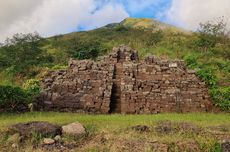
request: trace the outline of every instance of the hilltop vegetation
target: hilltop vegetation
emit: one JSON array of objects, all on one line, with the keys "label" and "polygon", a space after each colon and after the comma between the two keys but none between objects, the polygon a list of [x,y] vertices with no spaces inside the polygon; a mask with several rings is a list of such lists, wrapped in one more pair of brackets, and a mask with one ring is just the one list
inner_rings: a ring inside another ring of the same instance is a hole
[{"label": "hilltop vegetation", "polygon": [[[149,53],[162,58],[179,59],[184,59],[189,68],[196,70],[199,77],[205,81],[216,104],[224,109],[230,109],[230,40],[226,34],[226,25],[222,20],[219,22],[210,22],[201,24],[199,32],[189,32],[172,26],[148,19],[134,19],[128,18],[120,23],[110,24],[101,28],[89,31],[72,33],[64,35],[58,35],[50,38],[44,39],[37,34],[24,34],[15,35],[12,39],[8,39],[5,44],[0,49],[0,85],[21,86],[24,91],[26,90],[24,86],[30,82],[37,82],[49,69],[61,69],[66,67],[69,58],[84,59],[95,59],[99,56],[106,54],[115,46],[123,44],[127,45],[137,50],[140,56],[143,57]],[[29,83],[33,88],[36,83]]]}]

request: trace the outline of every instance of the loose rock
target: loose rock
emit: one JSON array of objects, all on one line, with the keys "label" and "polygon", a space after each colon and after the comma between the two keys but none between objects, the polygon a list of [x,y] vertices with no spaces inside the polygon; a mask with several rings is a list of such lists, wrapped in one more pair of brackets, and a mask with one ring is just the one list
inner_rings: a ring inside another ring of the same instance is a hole
[{"label": "loose rock", "polygon": [[54,140],[50,138],[44,138],[43,143],[47,145],[50,145],[55,143],[55,140]]},{"label": "loose rock", "polygon": [[18,148],[20,146],[16,143],[15,143],[10,146],[13,148]]},{"label": "loose rock", "polygon": [[58,135],[54,137],[55,142],[56,141],[60,141],[61,140],[61,136],[59,135]]},{"label": "loose rock", "polygon": [[86,131],[84,127],[81,123],[77,122],[76,122],[63,126],[62,127],[62,133],[64,134],[76,136],[82,135],[86,133]]}]

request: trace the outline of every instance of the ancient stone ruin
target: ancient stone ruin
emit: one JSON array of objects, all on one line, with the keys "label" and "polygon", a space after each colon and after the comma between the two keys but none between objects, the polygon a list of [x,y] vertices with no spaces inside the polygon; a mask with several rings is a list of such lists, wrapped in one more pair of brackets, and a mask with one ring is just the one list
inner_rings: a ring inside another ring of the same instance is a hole
[{"label": "ancient stone ruin", "polygon": [[186,69],[184,62],[180,60],[161,60],[153,56],[148,56],[143,60],[139,60],[137,52],[129,47],[121,46],[120,47],[114,48],[111,54],[101,57],[98,61],[84,60],[79,61],[73,60],[69,60],[69,65],[68,70],[50,71],[44,79],[42,85],[43,90],[39,99],[39,105],[43,110],[64,111],[84,112],[95,113],[101,113],[105,114],[110,113],[144,114],[149,114],[165,112],[177,112],[181,113],[188,112],[206,112],[212,110],[212,105],[205,83],[203,82],[196,76],[194,71]]}]

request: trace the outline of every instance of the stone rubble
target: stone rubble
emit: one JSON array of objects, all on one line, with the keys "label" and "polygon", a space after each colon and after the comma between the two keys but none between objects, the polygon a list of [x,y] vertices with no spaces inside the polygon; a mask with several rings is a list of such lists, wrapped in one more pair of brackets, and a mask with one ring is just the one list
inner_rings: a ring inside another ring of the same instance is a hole
[{"label": "stone rubble", "polygon": [[38,100],[38,106],[41,110],[64,111],[95,113],[103,113],[101,114],[114,113],[141,114],[152,114],[166,112],[176,112],[180,113],[191,112],[211,112],[213,107],[207,88],[203,82],[195,75],[195,71],[186,68],[184,61],[180,60],[162,60],[153,56],[148,56],[143,60],[139,60],[137,51],[125,46],[119,46],[121,47],[114,48],[111,54],[101,57],[97,61],[85,60],[78,61],[70,59],[68,70],[50,71],[43,80],[42,85],[43,90]]}]

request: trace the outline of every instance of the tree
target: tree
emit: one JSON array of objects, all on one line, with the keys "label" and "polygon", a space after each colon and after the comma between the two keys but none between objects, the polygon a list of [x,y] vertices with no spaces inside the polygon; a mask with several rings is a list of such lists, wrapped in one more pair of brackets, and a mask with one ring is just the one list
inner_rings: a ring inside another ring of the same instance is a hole
[{"label": "tree", "polygon": [[149,38],[146,43],[147,46],[154,46],[154,48],[157,44],[158,43],[162,41],[164,34],[163,36],[163,31],[159,30],[157,31],[156,31],[150,34]]},{"label": "tree", "polygon": [[211,21],[208,21],[204,23],[200,23],[200,28],[199,26],[198,33],[199,33],[198,38],[197,45],[205,50],[207,50],[214,47],[218,43],[225,43],[226,39],[228,39],[228,33],[229,33],[227,29],[227,24],[224,20],[224,17],[220,17],[215,20]]},{"label": "tree", "polygon": [[68,53],[72,56],[71,57],[81,60],[84,59],[95,59],[101,54],[102,54],[107,51],[106,48],[103,47],[99,41],[95,40],[91,40],[83,41],[75,38],[71,40],[71,45],[69,45]]},{"label": "tree", "polygon": [[1,67],[9,67],[14,66],[22,68],[33,65],[36,65],[43,61],[49,59],[46,57],[48,57],[46,53],[40,48],[40,44],[43,39],[40,37],[38,33],[30,33],[28,34],[16,34],[11,38],[7,38],[4,44],[0,49],[0,61]]}]

